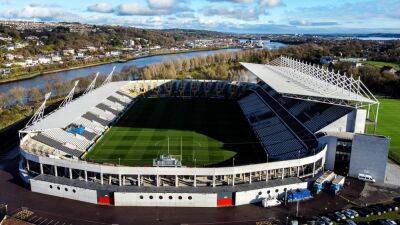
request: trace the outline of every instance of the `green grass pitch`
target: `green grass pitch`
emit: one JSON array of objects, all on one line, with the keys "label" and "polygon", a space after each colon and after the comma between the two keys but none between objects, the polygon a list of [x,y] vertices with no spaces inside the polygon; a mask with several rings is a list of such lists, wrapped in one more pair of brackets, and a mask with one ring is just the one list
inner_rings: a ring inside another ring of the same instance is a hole
[{"label": "green grass pitch", "polygon": [[[377,134],[388,136],[391,138],[390,143],[390,151],[389,153],[390,157],[400,163],[400,99],[379,99],[380,103],[380,108],[378,117]],[[373,134],[373,126],[368,126],[368,132]]]},{"label": "green grass pitch", "polygon": [[236,101],[232,100],[210,99],[154,98],[142,98],[131,107],[121,118],[98,142],[90,152],[86,154],[85,159],[94,161],[132,166],[152,166],[153,159],[163,154],[168,154],[180,156],[182,151],[182,166],[194,166],[198,167],[211,166],[226,166],[262,162],[266,161],[266,155],[251,130]]}]

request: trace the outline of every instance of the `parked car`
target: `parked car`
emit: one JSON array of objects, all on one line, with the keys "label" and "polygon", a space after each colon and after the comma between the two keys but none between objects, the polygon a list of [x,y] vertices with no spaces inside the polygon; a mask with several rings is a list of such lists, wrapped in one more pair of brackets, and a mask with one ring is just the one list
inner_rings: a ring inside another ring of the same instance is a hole
[{"label": "parked car", "polygon": [[365,217],[369,217],[372,213],[373,215],[373,212],[364,208],[357,208],[352,210],[358,211],[356,212],[360,215],[358,216]]},{"label": "parked car", "polygon": [[371,182],[375,183],[376,181],[371,175],[367,174],[361,174],[361,172],[358,176],[358,179],[366,182]]},{"label": "parked car", "polygon": [[357,225],[370,225],[368,222],[364,221],[359,221],[358,220]]},{"label": "parked car", "polygon": [[352,220],[348,220],[350,219],[346,220],[345,219],[345,224],[348,225],[357,225],[357,223]]},{"label": "parked car", "polygon": [[382,215],[382,212],[378,207],[374,206],[369,206],[368,209],[374,212],[372,213],[375,215]]},{"label": "parked car", "polygon": [[386,207],[382,204],[377,204],[373,206],[380,208],[378,209],[383,213],[387,213],[388,211]]},{"label": "parked car", "polygon": [[354,216],[355,217],[359,217],[359,213],[353,209],[348,209],[348,211],[350,211]]},{"label": "parked car", "polygon": [[348,218],[353,219],[354,217],[354,216],[350,211],[346,210],[342,210],[341,212]]},{"label": "parked car", "polygon": [[324,221],[326,225],[333,225],[333,223],[329,218],[325,216],[321,216],[320,219]]},{"label": "parked car", "polygon": [[346,218],[346,216],[342,213],[340,211],[337,211],[333,213],[338,216],[341,220],[345,220]]},{"label": "parked car", "polygon": [[398,211],[399,210],[399,206],[397,204],[393,203],[386,205],[390,210],[391,211]]},{"label": "parked car", "polygon": [[371,209],[367,207],[361,209],[365,211],[371,216],[372,215],[374,215],[374,211]]},{"label": "parked car", "polygon": [[385,221],[390,225],[397,225],[397,224],[394,220],[386,219]]},{"label": "parked car", "polygon": [[328,212],[327,217],[334,221],[339,222],[343,219],[342,218],[334,213],[329,213]]},{"label": "parked car", "polygon": [[397,223],[395,221],[387,219],[382,219],[374,221],[373,220],[373,224],[376,225],[397,225]]}]

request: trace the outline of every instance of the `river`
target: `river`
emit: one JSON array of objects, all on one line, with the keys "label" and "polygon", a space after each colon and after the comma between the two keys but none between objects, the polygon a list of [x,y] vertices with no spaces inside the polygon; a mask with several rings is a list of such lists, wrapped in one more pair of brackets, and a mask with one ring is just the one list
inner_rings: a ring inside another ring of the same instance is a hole
[{"label": "river", "polygon": [[[0,92],[4,93],[15,87],[22,87],[28,89],[34,87],[36,87],[40,89],[44,87],[44,86],[50,78],[56,78],[62,80],[71,80],[80,77],[85,77],[97,72],[101,74],[106,74],[110,72],[115,65],[116,67],[115,72],[119,72],[125,67],[134,65],[140,68],[144,66],[156,63],[168,61],[173,61],[179,59],[191,58],[200,56],[203,57],[210,55],[227,52],[233,52],[242,50],[240,49],[222,49],[220,50],[200,51],[174,54],[162,55],[153,56],[135,59],[120,63],[112,63],[93,66],[48,74],[35,77],[30,79],[17,81],[9,83],[0,84]],[[284,44],[275,42],[271,42],[265,46],[269,49],[281,48],[287,46]]]}]

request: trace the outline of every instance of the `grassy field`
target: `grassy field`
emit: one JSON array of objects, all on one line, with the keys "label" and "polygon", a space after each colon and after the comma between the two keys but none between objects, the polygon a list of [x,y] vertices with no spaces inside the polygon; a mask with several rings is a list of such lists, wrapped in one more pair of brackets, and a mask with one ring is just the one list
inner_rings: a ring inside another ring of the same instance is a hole
[{"label": "grassy field", "polygon": [[214,166],[223,165],[242,164],[265,161],[266,156],[251,131],[236,102],[228,100],[208,99],[155,98],[140,99],[103,137],[85,157],[87,159],[102,162],[133,166],[152,166],[152,160],[162,154],[181,155],[182,148],[182,162],[184,166]]},{"label": "grassy field", "polygon": [[[400,99],[378,99],[381,103],[380,108],[378,122],[377,130],[377,134],[388,136],[391,138],[390,145],[390,157],[400,163]],[[368,126],[368,132],[371,133],[373,132],[373,126]]]},{"label": "grassy field", "polygon": [[384,66],[388,66],[392,67],[396,70],[400,70],[400,64],[396,63],[385,62],[377,61],[367,61],[364,63],[378,68],[382,68]]}]

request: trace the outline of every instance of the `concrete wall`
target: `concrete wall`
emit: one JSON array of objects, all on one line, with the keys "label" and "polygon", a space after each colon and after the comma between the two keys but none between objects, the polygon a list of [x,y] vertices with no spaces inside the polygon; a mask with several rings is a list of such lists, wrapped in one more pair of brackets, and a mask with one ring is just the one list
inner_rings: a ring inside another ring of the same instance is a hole
[{"label": "concrete wall", "polygon": [[91,203],[97,204],[97,192],[94,190],[84,189],[70,186],[66,185],[61,185],[48,182],[35,180],[31,179],[30,182],[31,187],[31,191],[49,195],[76,200]]},{"label": "concrete wall", "polygon": [[354,109],[353,111],[344,116],[340,118],[334,122],[319,130],[319,132],[347,132],[364,133],[365,129],[366,119],[366,112],[368,112],[364,109]]},{"label": "concrete wall", "polygon": [[357,177],[359,173],[365,173],[369,174],[379,182],[384,182],[385,178],[386,169],[388,156],[389,143],[389,139],[385,137],[381,136],[366,135],[360,134],[356,134],[354,137],[352,147],[351,159],[349,171],[349,176]]},{"label": "concrete wall", "polygon": [[362,134],[366,131],[365,130],[367,115],[367,110],[363,109],[358,109],[357,108],[356,113],[354,128],[354,133],[358,133]]},{"label": "concrete wall", "polygon": [[348,127],[348,125],[349,117],[353,116],[351,114],[353,113],[350,113],[338,119],[332,123],[328,125],[317,132],[343,132],[347,131]]},{"label": "concrete wall", "polygon": [[154,193],[135,193],[115,192],[114,195],[114,202],[116,206],[144,206],[185,207],[217,207],[217,193]]},{"label": "concrete wall", "polygon": [[319,139],[319,142],[322,143],[327,144],[326,161],[325,165],[325,169],[330,170],[334,170],[335,161],[336,155],[337,141],[337,137],[331,136],[324,136]]},{"label": "concrete wall", "polygon": [[287,190],[298,189],[302,189],[307,188],[307,182],[302,182],[302,183],[287,185],[280,186],[268,188],[256,189],[248,191],[238,192],[236,192],[235,201],[235,205],[242,205],[260,202],[262,199],[270,197],[273,198],[277,198],[279,194],[280,195],[284,194],[285,192],[285,187]]}]

